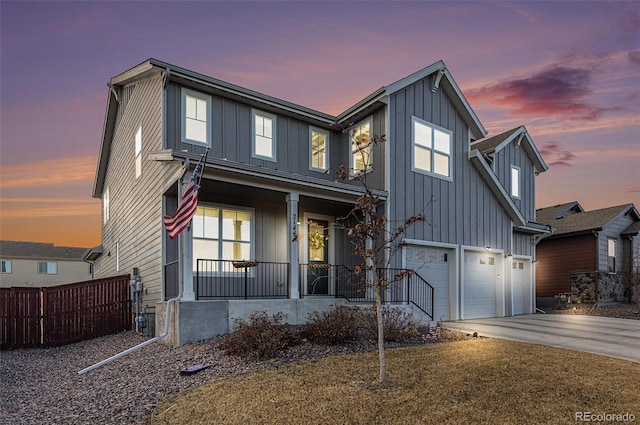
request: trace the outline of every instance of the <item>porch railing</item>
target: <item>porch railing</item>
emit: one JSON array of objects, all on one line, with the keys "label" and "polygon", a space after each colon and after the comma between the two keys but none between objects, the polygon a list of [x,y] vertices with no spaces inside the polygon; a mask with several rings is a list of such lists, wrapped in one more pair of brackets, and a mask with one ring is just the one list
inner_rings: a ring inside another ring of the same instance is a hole
[{"label": "porch railing", "polygon": [[[198,259],[195,277],[196,294],[198,300],[215,299],[286,299],[290,297],[289,264],[283,263],[256,261],[237,261]],[[370,303],[375,302],[375,293],[367,279],[367,272],[356,273],[352,268],[340,265],[318,264],[301,264],[299,269],[300,297],[321,296],[330,296],[346,299],[351,302]],[[388,283],[382,294],[382,301],[386,304],[412,304],[433,319],[434,288],[413,270],[386,268],[377,270],[378,276],[385,279]]]},{"label": "porch railing", "polygon": [[238,261],[198,259],[195,279],[197,299],[201,300],[222,298],[227,299],[244,299],[289,298],[289,264],[285,263],[250,261]]},{"label": "porch railing", "polygon": [[[417,307],[433,320],[434,288],[413,270],[403,269],[386,268],[377,270],[379,279],[385,279],[387,283],[381,295],[383,304],[401,304],[408,303]],[[357,274],[350,268],[339,265],[336,282],[336,297],[342,297],[351,302],[371,303],[375,302],[375,291],[368,283],[372,280],[367,278],[367,272],[363,271]]]}]

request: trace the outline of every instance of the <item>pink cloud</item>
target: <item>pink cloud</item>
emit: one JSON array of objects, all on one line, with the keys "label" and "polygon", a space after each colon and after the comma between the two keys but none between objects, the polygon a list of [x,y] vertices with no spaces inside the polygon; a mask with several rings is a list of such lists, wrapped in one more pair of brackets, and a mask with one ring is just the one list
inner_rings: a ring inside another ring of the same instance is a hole
[{"label": "pink cloud", "polygon": [[75,182],[83,182],[92,181],[95,174],[97,160],[95,156],[84,156],[82,157],[69,157],[57,159],[52,159],[28,163],[5,165],[2,168],[0,186],[1,189],[37,187],[44,186],[58,185],[63,186]]},{"label": "pink cloud", "polygon": [[572,153],[562,148],[559,143],[555,142],[549,142],[542,146],[539,150],[540,154],[542,155],[549,166],[572,166],[571,162],[576,156]]},{"label": "pink cloud", "polygon": [[468,96],[471,102],[484,102],[501,106],[508,108],[510,114],[520,116],[561,116],[583,120],[590,120],[597,119],[608,108],[601,108],[587,102],[587,96],[593,92],[591,86],[593,71],[586,67],[569,67],[556,65],[525,77],[507,79],[468,92]]}]

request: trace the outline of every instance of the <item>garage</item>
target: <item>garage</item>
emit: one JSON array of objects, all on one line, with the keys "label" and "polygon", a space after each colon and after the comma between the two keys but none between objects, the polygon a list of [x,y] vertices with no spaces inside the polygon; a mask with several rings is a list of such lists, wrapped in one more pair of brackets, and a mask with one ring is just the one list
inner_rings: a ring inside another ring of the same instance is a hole
[{"label": "garage", "polygon": [[462,301],[462,319],[497,317],[497,280],[500,257],[496,253],[476,251],[466,251],[464,254],[464,263]]},{"label": "garage", "polygon": [[450,320],[450,269],[453,259],[453,251],[449,249],[420,246],[408,246],[405,251],[406,253],[406,268],[413,269],[434,288],[434,312],[433,319],[437,321],[443,321]]},{"label": "garage", "polygon": [[518,315],[530,313],[528,306],[530,297],[531,290],[529,266],[529,260],[517,259],[513,258],[512,261],[511,277],[512,285],[512,315]]}]

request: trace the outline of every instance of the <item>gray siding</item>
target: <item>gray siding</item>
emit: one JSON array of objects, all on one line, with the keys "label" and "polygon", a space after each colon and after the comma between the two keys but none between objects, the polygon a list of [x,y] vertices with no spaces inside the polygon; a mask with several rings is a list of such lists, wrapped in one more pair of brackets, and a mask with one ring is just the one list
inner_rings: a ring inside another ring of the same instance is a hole
[{"label": "gray siding", "polygon": [[511,143],[500,151],[495,155],[493,168],[496,175],[509,195],[511,192],[511,166],[514,165],[520,168],[520,181],[521,185],[520,190],[521,194],[520,198],[512,198],[513,202],[527,220],[535,220],[535,169],[533,163],[525,151],[522,147],[516,147],[515,143]]},{"label": "gray siding", "polygon": [[[310,142],[309,131],[310,127],[318,127],[318,123],[312,123],[283,114],[276,110],[259,107],[212,95],[211,119],[212,125],[212,143],[209,158],[225,159],[231,163],[248,164],[266,169],[286,171],[298,175],[333,181],[340,166],[349,164],[350,146],[349,137],[334,127],[323,127],[329,134],[329,171],[325,173],[310,170]],[[276,161],[254,158],[252,154],[252,109],[276,115]],[[203,147],[181,142],[181,86],[170,82],[167,86],[167,129],[166,148],[176,150],[185,150],[199,154],[205,151]],[[372,185],[376,188],[382,188],[384,180],[384,146],[378,146],[374,151],[375,171],[372,175]],[[374,113],[374,134],[381,135],[385,133],[384,107]],[[211,95],[205,91],[199,92]]]},{"label": "gray siding", "polygon": [[[158,75],[151,78],[138,81],[133,85],[123,88],[118,121],[113,137],[104,187],[110,190],[110,219],[102,228],[103,254],[99,260],[96,277],[112,276],[117,274],[130,273],[134,267],[138,267],[145,287],[143,304],[150,304],[160,300],[162,276],[162,219],[163,213],[162,196],[162,186],[167,178],[179,165],[146,160],[150,152],[162,149],[162,78]],[[142,173],[141,178],[135,179],[134,148],[135,133],[142,126]],[[119,242],[119,270],[116,270],[116,246]]]},{"label": "gray siding", "polygon": [[[391,197],[389,210],[390,220],[403,220],[407,217],[423,211],[426,215],[428,224],[412,226],[406,237],[430,241],[489,247],[508,250],[510,237],[510,219],[500,205],[490,189],[469,160],[469,134],[468,127],[443,90],[432,93],[428,80],[421,80],[392,95],[389,100],[390,120],[389,139],[391,155]],[[452,167],[453,182],[412,171],[412,115],[453,132]]]},{"label": "gray siding", "polygon": [[608,272],[608,239],[616,239],[616,271],[622,271],[623,261],[623,240],[619,235],[633,223],[633,218],[621,214],[604,227],[603,230],[598,233],[598,270],[605,272]]}]

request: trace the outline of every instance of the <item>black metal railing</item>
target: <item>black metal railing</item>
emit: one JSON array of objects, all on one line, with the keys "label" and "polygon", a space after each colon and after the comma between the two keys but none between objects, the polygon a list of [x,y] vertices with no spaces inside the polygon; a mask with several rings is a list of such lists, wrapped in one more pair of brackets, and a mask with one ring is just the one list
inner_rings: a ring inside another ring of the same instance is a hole
[{"label": "black metal railing", "polygon": [[195,277],[196,295],[199,300],[224,298],[229,299],[289,298],[289,263],[284,263],[253,261],[238,261],[198,259]]},{"label": "black metal railing", "polygon": [[[195,281],[197,299],[258,299],[279,298],[286,299],[290,297],[289,264],[283,263],[256,261],[237,261],[198,259],[196,272],[194,277]],[[351,267],[318,263],[313,264],[299,264],[300,297],[319,296],[330,296],[346,299],[350,302],[367,303],[375,303],[375,293],[372,285],[373,279],[370,272],[362,270],[358,273]],[[376,270],[378,278],[386,283],[381,297],[384,304],[412,304],[433,319],[434,288],[414,271],[407,269],[381,268]]]},{"label": "black metal railing", "polygon": [[[383,304],[400,304],[407,303],[415,305],[433,320],[434,288],[414,271],[407,269],[381,268],[376,270],[378,281],[382,283],[384,287],[381,296]],[[373,286],[372,271],[362,270],[357,274],[353,269],[343,266],[338,266],[336,276],[336,297],[344,298],[351,302],[370,303],[375,302],[375,292]]]}]

